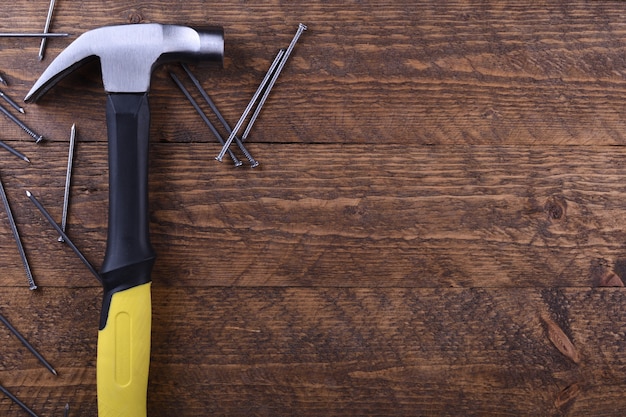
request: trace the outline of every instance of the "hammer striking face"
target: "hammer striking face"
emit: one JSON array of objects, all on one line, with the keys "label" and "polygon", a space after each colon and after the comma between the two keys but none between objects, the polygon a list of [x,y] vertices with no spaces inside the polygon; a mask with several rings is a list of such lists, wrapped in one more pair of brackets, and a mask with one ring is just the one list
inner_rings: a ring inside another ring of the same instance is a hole
[{"label": "hammer striking face", "polygon": [[148,218],[148,156],[150,121],[148,101],[151,73],[157,65],[170,61],[190,61],[209,60],[221,62],[223,57],[223,32],[221,28],[198,30],[183,26],[151,24],[104,27],[87,32],[70,44],[48,67],[26,96],[25,101],[34,103],[60,80],[87,61],[96,58],[100,59],[105,92],[108,92],[106,113],[109,151],[109,205],[107,245],[101,272],[104,294],[98,339],[97,376],[98,408],[100,417],[145,417],[150,350],[151,315],[150,274],[156,256],[149,241]]}]

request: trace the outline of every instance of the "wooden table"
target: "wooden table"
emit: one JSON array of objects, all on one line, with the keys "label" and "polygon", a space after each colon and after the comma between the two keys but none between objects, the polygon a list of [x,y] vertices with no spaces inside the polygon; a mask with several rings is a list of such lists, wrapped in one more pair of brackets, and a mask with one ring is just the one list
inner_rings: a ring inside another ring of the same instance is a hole
[{"label": "wooden table", "polygon": [[[235,124],[279,48],[287,47],[300,22],[308,25],[249,138],[249,150],[262,164],[257,170],[215,161],[219,145],[167,73],[175,72],[192,88],[178,65],[161,66],[153,75],[151,102],[150,228],[158,258],[153,273],[153,329],[148,411],[150,417],[235,416],[564,416],[623,416],[626,406],[626,295],[622,287],[626,272],[626,3],[561,1],[531,6],[516,2],[343,2],[335,1],[250,2],[59,0],[55,9],[52,31],[73,33],[74,37],[49,41],[44,62],[38,62],[38,39],[0,39],[0,69],[10,84],[1,90],[20,100],[54,57],[82,33],[102,25],[152,22],[224,26],[226,43],[224,67],[200,63],[191,67],[231,125]],[[30,165],[2,151],[0,171],[39,290],[30,292],[5,211],[0,209],[0,310],[60,372],[53,377],[4,327],[0,327],[0,382],[41,416],[60,416],[69,401],[72,417],[96,415],[95,361],[102,288],[24,196],[29,189],[60,221],[70,125],[78,128],[68,233],[92,264],[100,266],[106,243],[108,187],[104,95],[98,65],[88,65],[63,81],[37,104],[27,105],[22,120],[49,140],[39,145],[3,117],[0,138],[31,158]],[[16,0],[3,3],[0,31],[42,31],[49,2]],[[18,417],[26,414],[5,397],[0,397],[0,416]]]}]

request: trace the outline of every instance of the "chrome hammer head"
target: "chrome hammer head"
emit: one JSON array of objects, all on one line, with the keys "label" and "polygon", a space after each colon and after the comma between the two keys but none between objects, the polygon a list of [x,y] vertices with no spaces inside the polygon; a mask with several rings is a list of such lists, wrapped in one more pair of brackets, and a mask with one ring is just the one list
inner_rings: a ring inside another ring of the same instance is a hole
[{"label": "chrome hammer head", "polygon": [[27,102],[35,102],[64,77],[91,59],[100,58],[104,88],[107,93],[133,93],[148,92],[150,85],[150,80],[153,69],[164,62],[175,61],[197,61],[201,60],[222,61],[224,49],[223,32],[222,28],[211,28],[203,30],[196,30],[186,26],[153,24],[136,24],[132,25],[107,26],[89,31],[79,37],[57,56],[37,81],[24,99]]}]

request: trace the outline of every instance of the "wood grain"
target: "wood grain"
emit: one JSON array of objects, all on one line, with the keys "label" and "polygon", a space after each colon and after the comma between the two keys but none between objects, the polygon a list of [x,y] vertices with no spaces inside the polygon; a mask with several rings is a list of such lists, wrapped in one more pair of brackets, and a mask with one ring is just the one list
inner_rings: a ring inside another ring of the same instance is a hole
[{"label": "wood grain", "polygon": [[[546,148],[541,151],[519,147],[461,147],[454,153],[438,148],[407,149],[401,146],[321,145],[282,145],[280,154],[267,144],[249,144],[263,165],[255,170],[213,162],[219,146],[213,143],[153,144],[150,191],[152,240],[158,254],[155,277],[173,286],[237,285],[242,286],[534,287],[611,285],[605,274],[624,274],[623,242],[626,238],[619,225],[626,223],[623,189],[613,187],[625,181],[626,173],[620,162],[626,157],[621,148],[595,147]],[[58,244],[55,233],[23,193],[28,189],[60,220],[65,167],[58,161],[53,171],[42,172],[37,161],[30,167],[16,159],[3,179],[37,278],[43,286],[98,285],[68,248]],[[79,143],[76,151],[68,234],[96,267],[101,263],[106,241],[106,144]],[[0,215],[6,238],[0,241],[2,264],[12,272],[4,285],[22,286],[25,281],[4,213]],[[34,158],[63,161],[68,146],[62,142],[35,149]],[[22,170],[35,171],[33,175],[23,177]]]},{"label": "wood grain", "polygon": [[[298,409],[307,415],[342,415],[349,413],[372,415],[468,415],[560,415],[555,404],[562,404],[566,388],[576,383],[580,392],[566,404],[572,414],[612,415],[609,402],[624,379],[624,352],[614,342],[623,337],[623,291],[616,289],[423,289],[375,288],[173,288],[154,283],[154,334],[150,391],[150,415],[202,414],[208,412],[221,415],[293,415]],[[60,409],[65,398],[79,399],[74,416],[94,415],[93,368],[98,289],[53,288],[44,290],[47,297],[36,297],[17,289],[9,289],[10,300],[2,309],[11,311],[28,303],[33,308],[46,308],[46,319],[39,321],[39,331],[29,335],[34,344],[58,347],[48,355],[61,375],[55,378],[17,347],[17,342],[7,338],[10,355],[3,358],[2,382],[27,399],[34,409]],[[542,315],[558,324],[580,351],[580,362],[576,365],[557,350],[545,333]],[[33,314],[13,315],[15,326],[28,326]]]},{"label": "wood grain", "polygon": [[[57,2],[52,29],[74,36],[49,41],[45,61],[37,61],[38,40],[0,39],[0,71],[10,83],[1,89],[15,99],[23,97],[52,59],[81,33],[103,25],[154,22],[224,26],[226,41],[225,65],[195,64],[191,68],[232,126],[236,122],[279,48],[287,47],[300,21],[308,25],[249,138],[248,148],[262,164],[257,170],[214,161],[220,146],[168,75],[177,73],[197,99],[201,98],[176,64],[156,68],[151,86],[150,235],[158,256],[153,275],[153,335],[148,407],[150,417],[249,416],[622,416],[625,410],[624,287],[626,268],[625,70],[626,26],[622,1],[559,1],[528,5],[515,2],[329,2],[103,1]],[[95,360],[97,331],[102,289],[26,198],[28,189],[60,220],[70,125],[77,123],[78,133],[68,233],[93,265],[100,266],[106,243],[108,190],[105,97],[97,64],[77,70],[19,117],[48,140],[40,147],[8,120],[1,119],[0,138],[31,158],[29,165],[0,150],[0,171],[39,289],[30,293],[4,209],[0,209],[0,310],[60,372],[53,377],[6,329],[1,328],[0,382],[43,417],[61,415],[66,401],[72,405],[71,417],[96,416]],[[48,3],[17,0],[2,5],[0,31],[39,31],[43,26]],[[0,396],[0,416],[24,416],[17,406]]]},{"label": "wood grain", "polygon": [[[202,65],[199,76],[226,116],[234,124],[278,49],[287,46],[300,20],[310,26],[280,80],[255,135],[255,140],[267,142],[339,142],[447,144],[624,144],[624,26],[619,17],[623,10],[620,2],[571,2],[527,7],[512,3],[474,5],[468,2],[451,2],[444,6],[432,2],[416,4],[409,2],[344,3],[322,2],[266,2],[256,5],[225,5],[220,2],[135,3],[128,5],[110,1],[82,1],[78,9],[70,3],[58,6],[54,30],[78,33],[101,25],[131,22],[173,21],[186,24],[219,24],[225,27],[227,43],[224,70]],[[96,71],[82,72],[43,100],[44,108],[31,111],[36,125],[46,125],[45,108],[60,103],[80,105],[54,119],[71,126],[71,115],[81,108],[90,117],[101,114],[101,84]],[[155,93],[154,120],[159,131],[158,140],[182,140],[179,127],[202,124],[188,107],[179,112],[173,104],[164,104],[169,95],[176,95],[178,105],[183,105],[164,69],[156,72],[153,87]],[[2,53],[5,61],[20,64],[4,68],[17,97],[23,97],[47,63],[37,63],[37,42],[6,41]],[[12,29],[33,30],[42,12],[20,0],[6,7],[7,16],[22,16],[24,20],[12,20]],[[73,39],[61,39],[50,42],[49,55],[54,56]],[[88,123],[84,128],[93,132],[101,130]],[[0,29],[9,30],[7,22]]]}]

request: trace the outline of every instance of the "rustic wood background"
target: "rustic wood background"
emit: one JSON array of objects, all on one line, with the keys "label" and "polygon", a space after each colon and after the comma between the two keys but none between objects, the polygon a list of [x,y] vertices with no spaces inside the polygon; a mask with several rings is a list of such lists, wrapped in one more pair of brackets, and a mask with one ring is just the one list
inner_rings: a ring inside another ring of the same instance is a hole
[{"label": "rustic wood background", "polygon": [[[49,41],[45,61],[37,61],[38,39],[0,39],[0,70],[10,84],[0,90],[20,100],[54,57],[81,33],[103,25],[145,22],[224,26],[226,43],[224,67],[201,63],[191,67],[232,126],[236,122],[279,48],[287,47],[300,21],[308,25],[249,139],[249,149],[262,165],[255,170],[213,160],[221,147],[168,76],[175,71],[192,88],[177,64],[159,68],[152,77],[151,238],[159,256],[153,274],[153,337],[148,409],[150,417],[241,416],[519,416],[622,416],[626,410],[626,297],[622,282],[626,271],[626,3],[617,1],[489,2],[267,1],[263,2],[58,0],[51,28],[75,36]],[[88,66],[69,77],[19,117],[49,140],[40,146],[2,116],[0,138],[29,156],[30,166],[0,149],[0,171],[39,289],[30,292],[4,210],[0,210],[0,311],[54,364],[60,376],[53,376],[1,325],[0,382],[42,417],[61,416],[68,401],[72,417],[96,415],[95,361],[101,287],[24,196],[30,190],[60,220],[70,126],[76,122],[78,131],[68,233],[94,265],[100,265],[106,243],[107,165],[103,90],[97,65]],[[42,31],[49,1],[13,0],[2,4],[0,31]],[[26,414],[7,398],[0,395],[0,416],[18,417]]]}]

